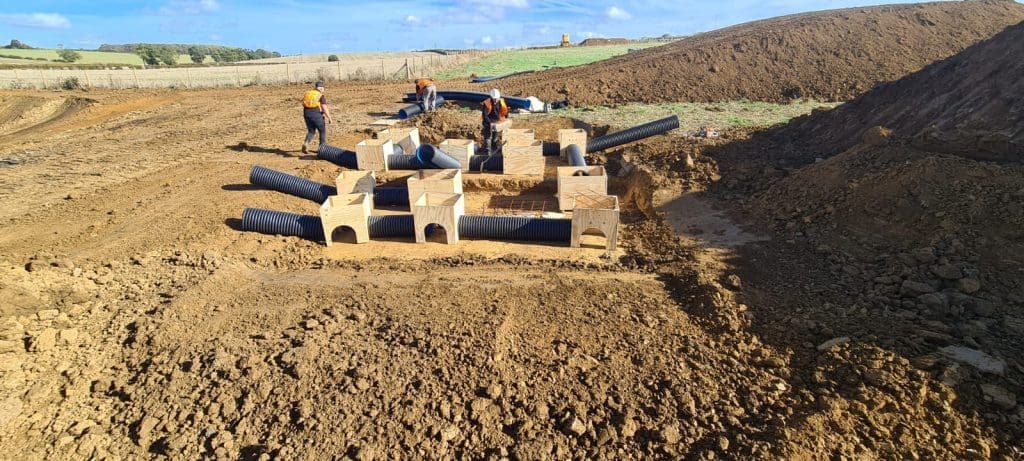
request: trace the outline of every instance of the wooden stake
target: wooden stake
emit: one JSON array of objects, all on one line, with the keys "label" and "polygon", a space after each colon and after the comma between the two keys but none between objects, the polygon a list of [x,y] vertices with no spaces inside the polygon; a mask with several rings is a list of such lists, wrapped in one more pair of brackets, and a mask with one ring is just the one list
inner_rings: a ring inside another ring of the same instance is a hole
[{"label": "wooden stake", "polygon": [[288,83],[292,83],[292,78],[290,70],[290,63],[288,62],[286,62],[286,67],[287,81]]},{"label": "wooden stake", "polygon": [[133,67],[132,69],[132,72],[136,87],[137,88],[141,88],[137,75],[136,71]]}]

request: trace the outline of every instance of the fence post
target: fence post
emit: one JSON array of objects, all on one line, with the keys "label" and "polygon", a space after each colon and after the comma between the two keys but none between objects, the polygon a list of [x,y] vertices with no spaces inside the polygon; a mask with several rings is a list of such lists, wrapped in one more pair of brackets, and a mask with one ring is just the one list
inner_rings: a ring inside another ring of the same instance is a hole
[{"label": "fence post", "polygon": [[381,59],[381,80],[386,80],[385,68],[384,59]]},{"label": "fence post", "polygon": [[21,85],[20,80],[17,74],[17,69],[12,69],[14,73],[14,78],[17,86],[20,88]]},{"label": "fence post", "polygon": [[291,63],[287,62],[285,63],[286,67],[286,79],[288,83],[292,83],[292,78],[290,70],[290,64]]},{"label": "fence post", "polygon": [[45,89],[46,87],[46,80],[44,71],[41,69],[40,68],[40,72],[42,84],[42,88]]},{"label": "fence post", "polygon": [[240,73],[239,68],[238,66],[235,66],[236,74],[236,86],[241,87]]},{"label": "fence post", "polygon": [[83,70],[83,72],[86,82],[86,86],[91,88],[92,86],[91,81],[89,77],[88,70]]},{"label": "fence post", "polygon": [[407,80],[411,78],[408,58],[406,58],[405,62],[406,78]]},{"label": "fence post", "polygon": [[188,68],[185,68],[187,83],[186,81],[187,87],[187,88],[191,89],[192,87],[192,82],[189,70]]},{"label": "fence post", "polygon": [[338,75],[338,81],[344,80],[343,79],[342,68],[341,64],[340,59],[337,61]]},{"label": "fence post", "polygon": [[135,68],[132,68],[132,72],[135,83],[136,88],[141,88],[137,75],[136,70]]}]

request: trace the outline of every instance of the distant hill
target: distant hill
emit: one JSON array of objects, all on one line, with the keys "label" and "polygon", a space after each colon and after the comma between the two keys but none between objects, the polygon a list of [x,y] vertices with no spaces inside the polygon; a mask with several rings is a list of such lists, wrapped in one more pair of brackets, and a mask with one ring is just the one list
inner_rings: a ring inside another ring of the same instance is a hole
[{"label": "distant hill", "polygon": [[259,49],[255,50],[217,45],[185,44],[157,44],[134,43],[130,44],[102,44],[97,51],[135,53],[141,48],[147,47],[170,50],[174,55],[188,55],[196,53],[213,58],[217,62],[235,62],[239,61],[280,57],[281,53]]}]

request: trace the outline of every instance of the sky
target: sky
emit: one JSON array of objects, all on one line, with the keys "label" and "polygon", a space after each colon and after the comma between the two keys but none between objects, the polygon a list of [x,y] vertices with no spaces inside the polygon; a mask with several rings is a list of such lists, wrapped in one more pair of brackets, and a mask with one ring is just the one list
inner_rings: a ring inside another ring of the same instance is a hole
[{"label": "sky", "polygon": [[[852,0],[534,0],[393,0],[363,1],[277,0],[255,1],[229,0],[38,0],[18,2],[7,0],[0,7],[0,43],[15,38],[35,47],[93,49],[104,43],[178,43],[219,44],[253,49],[261,48],[286,54],[369,51],[402,51],[435,48],[497,48],[558,44],[562,33],[569,33],[573,43],[591,37],[648,37],[666,34],[683,35],[712,30],[752,20],[808,11],[871,5],[879,2]],[[883,3],[906,3],[890,0]]]}]

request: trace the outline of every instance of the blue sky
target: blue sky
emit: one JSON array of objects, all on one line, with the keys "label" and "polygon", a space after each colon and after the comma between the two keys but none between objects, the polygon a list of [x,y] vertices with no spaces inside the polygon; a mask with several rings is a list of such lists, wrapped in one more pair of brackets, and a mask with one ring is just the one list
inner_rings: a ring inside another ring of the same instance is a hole
[{"label": "blue sky", "polygon": [[16,38],[34,46],[94,49],[103,43],[204,43],[268,49],[288,54],[359,51],[385,51],[433,48],[490,48],[558,43],[563,32],[569,33],[574,42],[590,37],[637,37],[702,32],[757,19],[814,10],[871,5],[872,1],[844,0],[722,0],[718,1],[654,0],[449,0],[308,1],[284,0],[251,1],[231,0],[169,0],[123,1],[39,0],[15,2],[9,0],[0,5],[0,42]]}]

